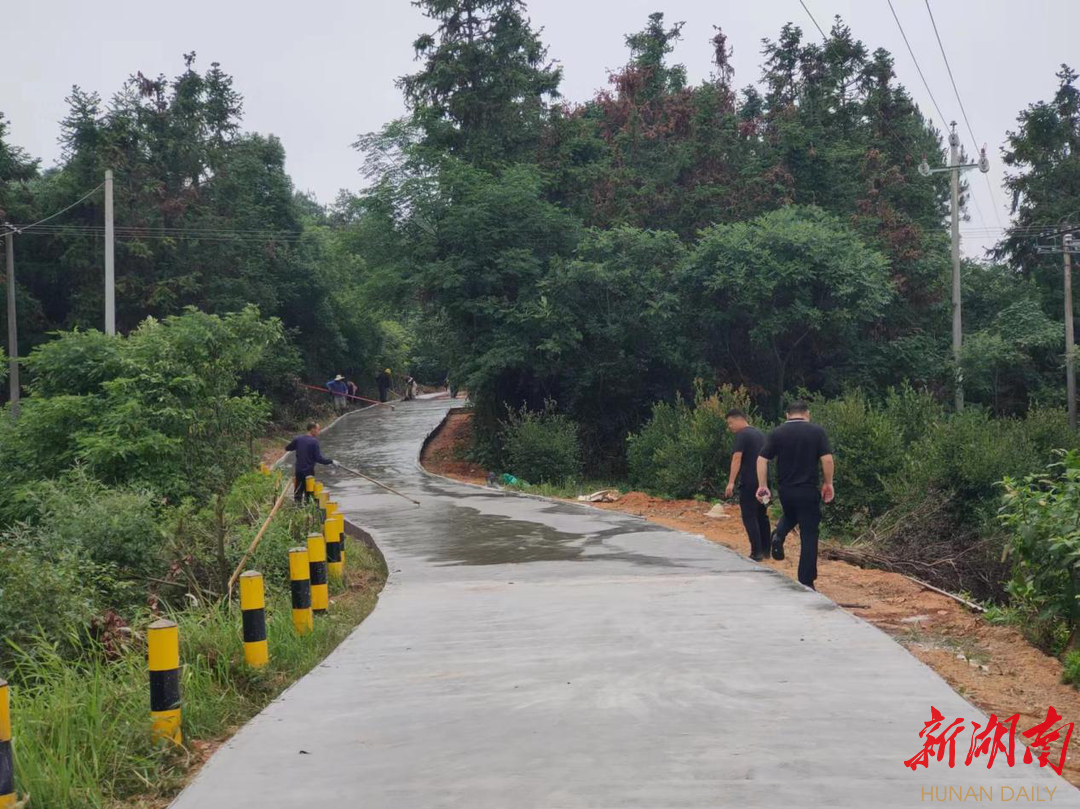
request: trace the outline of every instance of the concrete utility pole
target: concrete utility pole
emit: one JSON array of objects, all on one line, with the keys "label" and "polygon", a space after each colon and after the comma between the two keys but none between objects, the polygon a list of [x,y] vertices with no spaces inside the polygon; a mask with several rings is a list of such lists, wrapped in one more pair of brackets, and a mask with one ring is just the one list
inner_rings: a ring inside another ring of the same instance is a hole
[{"label": "concrete utility pole", "polygon": [[1064,307],[1066,359],[1067,404],[1069,425],[1074,431],[1077,427],[1077,411],[1074,345],[1074,329],[1071,284],[1071,255],[1073,248],[1073,239],[1071,233],[1064,233],[1063,238],[1064,274],[1063,282],[1064,290]]},{"label": "concrete utility pole", "polygon": [[114,259],[114,230],[113,207],[113,174],[111,169],[105,171],[105,188],[104,192],[105,202],[105,330],[107,334],[112,335],[116,334],[115,321],[115,282]]},{"label": "concrete utility pole", "polygon": [[18,357],[14,262],[13,233],[9,232],[5,234],[6,250],[6,280],[8,335],[10,401],[11,401],[13,418],[18,418],[20,389]]},{"label": "concrete utility pole", "polygon": [[959,138],[956,132],[956,121],[951,123],[951,131],[949,136],[950,152],[951,196],[952,209],[951,220],[952,284],[952,344],[955,369],[955,408],[959,413],[964,407],[963,376],[961,363],[962,345],[961,282],[960,263],[959,208]]},{"label": "concrete utility pole", "polygon": [[959,137],[956,132],[956,122],[953,121],[949,135],[950,155],[949,166],[931,169],[925,157],[918,167],[919,174],[927,178],[936,173],[946,171],[950,172],[951,190],[951,245],[952,269],[952,342],[955,371],[955,406],[957,411],[962,410],[964,405],[962,358],[961,274],[959,222],[959,171],[977,167],[982,173],[988,173],[989,167],[985,145],[981,148],[980,158],[977,163],[963,164],[959,163]]}]

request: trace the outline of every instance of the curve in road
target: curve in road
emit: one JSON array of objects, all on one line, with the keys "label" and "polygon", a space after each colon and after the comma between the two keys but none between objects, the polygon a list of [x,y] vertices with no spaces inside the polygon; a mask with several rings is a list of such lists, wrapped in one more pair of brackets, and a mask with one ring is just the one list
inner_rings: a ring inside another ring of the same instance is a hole
[{"label": "curve in road", "polygon": [[970,733],[957,737],[957,766],[934,760],[915,774],[902,764],[922,748],[919,735],[933,705],[947,717],[986,722],[985,717],[889,637],[812,591],[709,541],[617,513],[474,488],[428,475],[418,465],[419,446],[453,402],[422,401],[350,414],[324,434],[324,451],[422,500],[420,509],[335,469],[324,475],[347,518],[370,531],[390,565],[390,579],[373,614],[323,663],[282,695],[217,752],[174,805],[183,809],[316,806],[430,807],[901,807],[924,805],[925,788],[948,786],[1033,791],[1057,805],[1080,806],[1080,793],[1045,767],[963,764]]}]

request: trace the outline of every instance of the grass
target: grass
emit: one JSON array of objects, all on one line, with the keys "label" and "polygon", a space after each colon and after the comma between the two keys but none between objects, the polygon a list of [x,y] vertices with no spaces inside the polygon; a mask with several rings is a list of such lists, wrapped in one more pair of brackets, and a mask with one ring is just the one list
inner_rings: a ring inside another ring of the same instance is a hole
[{"label": "grass", "polygon": [[149,737],[149,690],[144,647],[139,636],[111,660],[100,645],[83,643],[84,652],[76,661],[61,654],[57,645],[38,644],[31,650],[16,650],[11,677],[17,789],[21,797],[30,796],[29,807],[78,807],[154,806],[178,792],[202,758],[199,744],[226,738],[334,649],[373,609],[386,574],[381,561],[362,544],[349,539],[347,582],[332,586],[332,607],[326,616],[317,618],[315,632],[301,638],[293,632],[288,590],[278,586],[267,587],[267,610],[270,664],[255,671],[244,665],[239,606],[223,603],[174,613],[181,639],[181,684],[184,745],[168,749],[153,746]]}]

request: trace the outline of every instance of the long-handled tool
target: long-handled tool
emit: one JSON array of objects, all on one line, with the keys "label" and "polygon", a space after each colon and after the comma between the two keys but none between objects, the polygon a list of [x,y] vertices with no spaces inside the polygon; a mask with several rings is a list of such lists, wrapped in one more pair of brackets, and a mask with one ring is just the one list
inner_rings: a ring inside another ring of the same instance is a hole
[{"label": "long-handled tool", "polygon": [[369,405],[375,407],[385,405],[389,406],[392,411],[395,410],[394,403],[402,400],[396,399],[385,402],[379,402],[363,397],[351,394],[337,394],[324,387],[311,385],[304,383],[297,383],[302,387],[323,392],[329,393],[333,395],[340,395],[346,398],[369,403]]},{"label": "long-handled tool", "polygon": [[364,479],[390,492],[411,502],[417,506],[421,506],[420,502],[413,499],[363,473],[344,465],[339,462],[335,462],[335,466],[340,468],[349,473]]}]

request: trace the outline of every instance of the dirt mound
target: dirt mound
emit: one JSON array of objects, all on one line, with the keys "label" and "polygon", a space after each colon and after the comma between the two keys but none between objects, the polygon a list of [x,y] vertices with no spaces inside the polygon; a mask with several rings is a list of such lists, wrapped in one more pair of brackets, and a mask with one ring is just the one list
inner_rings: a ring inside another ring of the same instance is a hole
[{"label": "dirt mound", "polygon": [[466,411],[457,411],[449,413],[443,424],[425,446],[421,455],[421,463],[428,471],[473,483],[486,483],[487,472],[480,465],[465,459],[465,455],[472,444],[471,412]]}]

